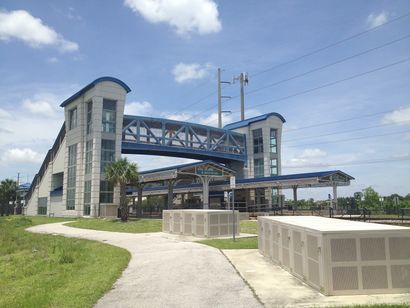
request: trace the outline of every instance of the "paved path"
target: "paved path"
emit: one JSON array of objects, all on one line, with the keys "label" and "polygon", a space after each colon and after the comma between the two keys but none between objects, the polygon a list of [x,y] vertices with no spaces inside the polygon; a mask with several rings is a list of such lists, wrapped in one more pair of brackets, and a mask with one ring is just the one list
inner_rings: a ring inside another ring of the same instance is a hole
[{"label": "paved path", "polygon": [[109,292],[97,302],[96,307],[261,307],[251,290],[222,253],[218,250],[208,246],[192,242],[182,241],[180,237],[161,233],[153,233],[137,234],[90,230],[69,227],[62,225],[65,223],[55,223],[36,226],[29,228],[30,232],[54,234],[99,241],[127,249],[131,253],[132,257],[128,266]]},{"label": "paved path", "polygon": [[385,303],[392,304],[410,304],[410,294],[385,294],[363,295],[325,296],[302,282],[291,274],[265,258],[254,249],[249,250],[244,249],[242,250],[224,250],[225,255],[229,258],[232,263],[251,286],[266,307],[331,307],[340,306],[363,305],[381,304]]}]

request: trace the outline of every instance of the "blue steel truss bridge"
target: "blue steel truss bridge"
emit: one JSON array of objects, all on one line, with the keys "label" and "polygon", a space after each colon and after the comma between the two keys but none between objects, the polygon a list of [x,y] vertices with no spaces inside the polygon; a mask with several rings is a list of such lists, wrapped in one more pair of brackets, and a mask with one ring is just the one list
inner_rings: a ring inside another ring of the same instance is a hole
[{"label": "blue steel truss bridge", "polygon": [[201,160],[211,160],[223,163],[234,162],[246,162],[246,138],[244,134],[239,133],[226,129],[221,129],[209,126],[160,118],[156,118],[130,115],[124,115],[122,135],[122,153],[127,154],[142,154],[157,155],[187,158]]}]

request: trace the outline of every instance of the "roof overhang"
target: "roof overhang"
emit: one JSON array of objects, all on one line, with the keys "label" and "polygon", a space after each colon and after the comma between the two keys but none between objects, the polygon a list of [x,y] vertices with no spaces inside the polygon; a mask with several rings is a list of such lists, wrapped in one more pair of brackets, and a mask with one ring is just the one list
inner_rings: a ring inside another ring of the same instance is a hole
[{"label": "roof overhang", "polygon": [[123,87],[128,94],[131,90],[124,82],[116,78],[108,76],[104,76],[97,79],[92,82],[83,88],[67,99],[60,105],[60,107],[64,107],[66,106],[76,99],[95,86],[99,83],[106,81],[107,81],[113,82]]}]

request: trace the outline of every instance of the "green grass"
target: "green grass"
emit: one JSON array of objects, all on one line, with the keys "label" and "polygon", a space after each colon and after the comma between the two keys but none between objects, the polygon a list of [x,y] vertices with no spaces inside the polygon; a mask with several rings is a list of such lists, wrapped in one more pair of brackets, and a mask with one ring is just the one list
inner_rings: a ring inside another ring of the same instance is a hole
[{"label": "green grass", "polygon": [[118,219],[101,219],[78,219],[77,221],[67,224],[67,226],[88,229],[108,231],[118,232],[137,233],[160,232],[162,229],[162,219],[133,219],[126,222],[122,222]]},{"label": "green grass", "polygon": [[240,238],[233,241],[233,239],[210,239],[198,241],[198,243],[200,243],[214,247],[220,249],[257,249],[258,247],[258,242],[257,237],[251,237],[247,238]]},{"label": "green grass", "polygon": [[257,231],[257,221],[255,220],[243,220],[241,221],[240,222],[240,232],[242,233],[255,234],[259,233]]},{"label": "green grass", "polygon": [[42,217],[23,217],[12,216],[0,218],[0,307],[92,307],[101,296],[108,291],[127,265],[131,256],[126,250],[112,246],[91,241],[67,238],[60,236],[33,234],[23,230],[28,227],[39,224],[63,221],[68,219],[62,219]]}]

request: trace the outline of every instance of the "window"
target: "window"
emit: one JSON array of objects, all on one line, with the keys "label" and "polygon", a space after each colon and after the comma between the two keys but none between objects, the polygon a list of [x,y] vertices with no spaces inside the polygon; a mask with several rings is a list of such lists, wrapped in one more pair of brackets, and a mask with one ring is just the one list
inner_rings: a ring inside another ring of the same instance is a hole
[{"label": "window", "polygon": [[106,181],[101,181],[100,184],[100,203],[113,203],[113,186],[110,182]]},{"label": "window", "polygon": [[75,208],[75,197],[76,187],[75,189],[76,183],[76,174],[77,152],[77,144],[75,144],[68,147],[68,161],[67,182],[67,190],[66,209],[69,210],[74,210]]},{"label": "window", "polygon": [[277,131],[278,130],[270,128],[270,152],[273,153],[277,153]]},{"label": "window", "polygon": [[93,140],[90,140],[86,142],[85,162],[85,174],[90,174],[92,169],[92,152]]},{"label": "window", "polygon": [[87,122],[86,131],[87,135],[91,134],[92,126],[92,102],[89,102],[87,105]]},{"label": "window", "polygon": [[101,172],[105,172],[105,169],[107,165],[111,162],[115,161],[115,141],[113,140],[102,139],[101,144]]},{"label": "window", "polygon": [[254,177],[263,177],[264,175],[264,162],[262,158],[260,159],[254,159]]},{"label": "window", "polygon": [[252,131],[253,135],[253,145],[254,153],[263,153],[263,138],[262,129],[257,129]]},{"label": "window", "polygon": [[278,175],[277,160],[278,159],[271,159],[270,162],[270,174],[271,176]]},{"label": "window", "polygon": [[39,198],[38,199],[38,209],[37,214],[40,215],[47,215],[47,197],[41,197]]},{"label": "window", "polygon": [[77,127],[77,108],[73,108],[75,109],[69,110],[69,130],[73,129]]},{"label": "window", "polygon": [[84,186],[84,215],[88,216],[90,215],[91,203],[91,180],[87,180],[89,181],[85,181]]},{"label": "window", "polygon": [[108,133],[115,133],[116,125],[116,102],[111,100],[108,100],[104,99],[103,102],[102,126],[102,131]]}]

